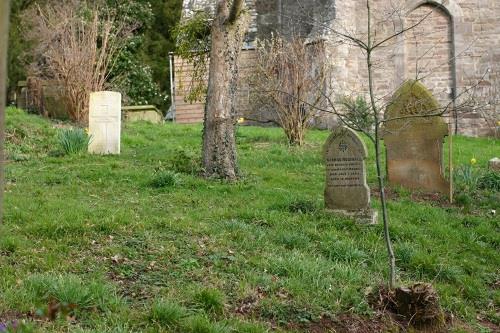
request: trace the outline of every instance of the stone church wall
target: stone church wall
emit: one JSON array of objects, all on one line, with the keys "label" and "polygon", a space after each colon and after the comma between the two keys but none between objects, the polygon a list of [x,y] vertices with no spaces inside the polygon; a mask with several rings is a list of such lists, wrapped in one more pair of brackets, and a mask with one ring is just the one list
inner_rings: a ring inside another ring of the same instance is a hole
[{"label": "stone church wall", "polygon": [[[404,27],[409,27],[426,17],[415,28],[385,44],[374,53],[376,95],[380,98],[382,107],[390,102],[393,92],[407,79],[418,78],[433,92],[443,106],[448,106],[452,110],[460,110],[459,115],[452,111],[446,115],[449,122],[455,125],[456,119],[458,133],[475,136],[490,135],[495,132],[500,111],[498,107],[500,92],[500,23],[496,22],[500,14],[500,0],[371,0],[374,26],[377,34],[375,38],[379,40]],[[272,33],[279,32],[285,36],[298,35],[311,39],[321,38],[327,42],[327,54],[334,68],[332,94],[357,96],[367,94],[367,83],[366,58],[358,48],[339,41],[337,31],[346,32],[366,40],[366,3],[362,1],[306,0],[246,0],[253,18],[245,47],[251,49],[255,38],[264,38]],[[249,118],[272,119],[272,111],[252,108],[253,103],[247,98],[241,109]],[[185,0],[185,14],[195,9],[211,10],[214,0]],[[475,108],[453,108],[465,100],[465,94],[472,85],[480,106]],[[327,116],[316,124],[320,127],[332,127],[336,120]],[[253,57],[244,56],[241,67],[250,68]],[[249,96],[249,87],[242,85],[240,95]],[[398,15],[393,15],[399,8]]]},{"label": "stone church wall", "polygon": [[[393,93],[405,79],[418,78],[431,90],[443,106],[448,106],[451,110],[457,105],[459,133],[472,136],[494,135],[496,124],[500,117],[500,110],[498,106],[500,94],[500,25],[495,21],[500,15],[500,2],[493,0],[484,1],[478,0],[469,1],[461,0],[426,1],[420,0],[400,1],[399,6],[404,14],[402,19],[385,21],[390,11],[389,2],[384,0],[372,0],[374,22],[385,22],[377,26],[377,37],[379,41],[401,27],[410,27],[425,18],[422,23],[406,33],[404,37],[397,38],[374,53],[376,94],[388,104]],[[357,49],[352,47],[343,53],[349,60],[356,54],[358,65],[344,66],[345,70],[338,77],[356,77],[355,83],[345,78],[346,91],[354,91],[365,95],[368,90],[367,85],[366,57]],[[356,36],[364,36],[366,32],[366,6],[362,0],[356,3]],[[468,89],[474,86],[474,98],[478,100],[479,106],[475,108],[463,107],[464,99],[469,99]],[[352,7],[345,5],[349,10],[337,8],[339,17],[352,17]],[[448,121],[455,125],[455,111],[447,113]],[[452,104],[455,96],[457,104]]]}]

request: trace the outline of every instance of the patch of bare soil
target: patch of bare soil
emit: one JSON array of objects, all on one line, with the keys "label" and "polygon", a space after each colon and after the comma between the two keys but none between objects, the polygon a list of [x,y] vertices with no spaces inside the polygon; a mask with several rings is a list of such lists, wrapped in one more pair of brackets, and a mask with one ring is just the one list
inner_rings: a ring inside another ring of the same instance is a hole
[{"label": "patch of bare soil", "polygon": [[[417,191],[412,191],[410,195],[410,199],[415,202],[429,203],[435,206],[444,207],[452,207],[452,205],[447,197],[439,193],[428,193]],[[398,191],[388,186],[385,189],[386,198],[392,200],[400,200],[401,196]],[[371,195],[379,199],[380,195],[377,187],[371,187]]]},{"label": "patch of bare soil", "polygon": [[0,313],[0,323],[6,323],[15,321],[23,319],[27,319],[25,318],[29,317],[25,314],[19,312],[11,311],[6,311],[8,312],[4,312]]},{"label": "patch of bare soil", "polygon": [[389,318],[380,317],[368,319],[349,313],[344,313],[333,318],[326,316],[324,316],[317,321],[306,324],[289,324],[288,328],[302,332],[313,333],[366,333],[389,332],[400,332],[399,328],[392,323]]},{"label": "patch of bare soil", "polygon": [[484,319],[482,320],[480,320],[479,323],[480,325],[488,329],[493,333],[500,333],[500,326],[495,324],[494,323]]}]

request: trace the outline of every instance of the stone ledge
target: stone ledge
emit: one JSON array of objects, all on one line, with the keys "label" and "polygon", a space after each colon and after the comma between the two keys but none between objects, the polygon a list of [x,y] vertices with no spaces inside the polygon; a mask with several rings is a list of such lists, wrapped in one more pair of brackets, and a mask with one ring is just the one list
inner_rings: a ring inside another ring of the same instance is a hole
[{"label": "stone ledge", "polygon": [[338,215],[342,215],[351,218],[355,219],[359,224],[368,225],[373,225],[378,224],[378,211],[372,209],[368,209],[359,211],[337,210],[330,209],[326,209],[327,212]]}]

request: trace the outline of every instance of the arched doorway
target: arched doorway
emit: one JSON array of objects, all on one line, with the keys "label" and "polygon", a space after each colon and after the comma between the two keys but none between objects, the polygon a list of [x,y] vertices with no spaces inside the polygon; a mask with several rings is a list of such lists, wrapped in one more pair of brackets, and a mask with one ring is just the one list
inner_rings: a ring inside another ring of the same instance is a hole
[{"label": "arched doorway", "polygon": [[407,14],[405,26],[410,27],[421,21],[416,27],[408,31],[405,35],[405,75],[407,79],[417,79],[424,83],[433,93],[443,106],[448,106],[451,112],[452,102],[454,97],[455,79],[453,33],[453,25],[452,18],[448,12],[439,5],[430,3],[423,3]]}]

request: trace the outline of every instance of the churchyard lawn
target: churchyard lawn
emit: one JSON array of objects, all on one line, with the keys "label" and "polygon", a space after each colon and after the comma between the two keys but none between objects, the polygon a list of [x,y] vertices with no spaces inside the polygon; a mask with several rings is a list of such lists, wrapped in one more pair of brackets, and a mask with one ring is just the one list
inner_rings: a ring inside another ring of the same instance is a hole
[{"label": "churchyard lawn", "polygon": [[[121,155],[99,156],[85,154],[65,156],[59,153],[56,124],[13,108],[7,111],[7,155],[4,221],[0,236],[0,323],[25,319],[31,321],[35,330],[50,332],[231,332],[302,331],[335,324],[336,316],[368,322],[384,322],[370,306],[367,295],[387,280],[387,259],[381,223],[373,226],[360,225],[347,218],[325,213],[323,197],[325,171],[321,150],[329,131],[310,131],[304,147],[288,147],[283,132],[277,128],[239,127],[237,131],[238,150],[242,179],[233,184],[197,177],[201,135],[201,125],[130,123],[123,124]],[[389,190],[390,227],[395,249],[400,283],[432,282],[438,291],[443,308],[454,317],[454,332],[489,332],[499,325],[500,212],[498,192],[456,193],[459,204],[451,205],[441,197],[415,194],[398,188]],[[488,159],[500,155],[499,140],[454,137],[454,162],[456,166],[467,165],[469,170],[485,170]],[[373,148],[368,141],[367,171],[374,209],[379,207],[375,189]]]}]

